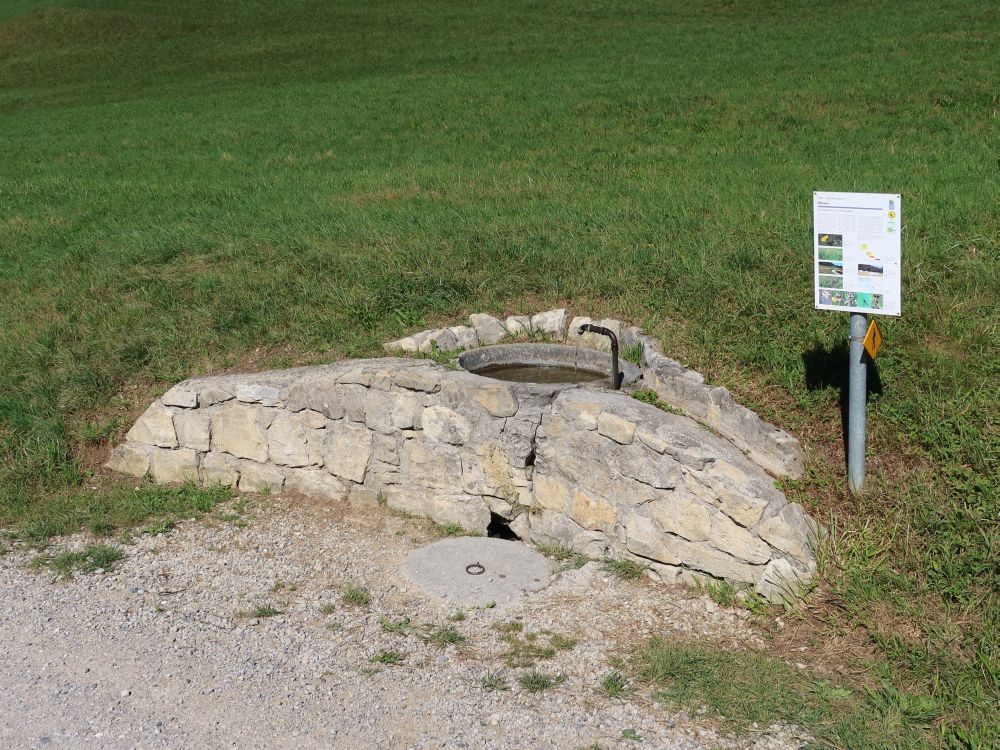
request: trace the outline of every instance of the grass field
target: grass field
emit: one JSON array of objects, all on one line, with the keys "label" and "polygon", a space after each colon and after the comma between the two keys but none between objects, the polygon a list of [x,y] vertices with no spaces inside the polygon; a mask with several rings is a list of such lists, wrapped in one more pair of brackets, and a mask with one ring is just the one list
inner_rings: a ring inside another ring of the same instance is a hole
[{"label": "grass field", "polygon": [[[803,617],[829,635],[855,634],[869,655],[856,671],[867,701],[892,701],[900,717],[897,747],[986,748],[997,740],[1000,447],[1000,210],[997,165],[1000,8],[989,0],[904,0],[832,4],[802,0],[538,2],[150,2],[8,0],[0,6],[0,521],[11,534],[37,540],[83,525],[106,532],[195,500],[144,489],[127,513],[116,512],[90,474],[151,394],[193,373],[280,366],[379,352],[380,341],[473,311],[526,312],[556,305],[642,323],[677,355],[804,440],[809,477],[786,488],[834,530],[824,582]],[[844,493],[840,413],[847,316],[812,310],[812,190],[900,191],[905,202],[903,318],[887,321],[871,410],[869,490],[857,500]],[[880,746],[860,729],[843,746]]]}]

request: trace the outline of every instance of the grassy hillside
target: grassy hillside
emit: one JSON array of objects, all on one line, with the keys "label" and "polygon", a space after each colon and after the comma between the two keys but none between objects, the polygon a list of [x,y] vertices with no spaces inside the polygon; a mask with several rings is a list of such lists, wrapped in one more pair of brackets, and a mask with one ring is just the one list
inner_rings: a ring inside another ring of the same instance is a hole
[{"label": "grassy hillside", "polygon": [[[96,506],[110,505],[83,482],[151,393],[194,373],[273,366],[376,353],[382,340],[475,310],[521,312],[556,304],[642,323],[674,352],[805,441],[809,477],[787,489],[836,529],[831,565],[815,617],[832,628],[859,628],[877,649],[870,673],[934,702],[930,720],[899,741],[984,748],[997,701],[1000,477],[1000,210],[997,164],[1000,9],[990,0],[882,0],[861,5],[800,0],[536,2],[136,2],[8,0],[0,6],[0,524],[39,538],[76,526]],[[903,318],[887,321],[871,421],[870,490],[859,500],[844,494],[840,414],[847,316],[811,309],[811,194],[814,189],[901,192],[905,209]]]}]

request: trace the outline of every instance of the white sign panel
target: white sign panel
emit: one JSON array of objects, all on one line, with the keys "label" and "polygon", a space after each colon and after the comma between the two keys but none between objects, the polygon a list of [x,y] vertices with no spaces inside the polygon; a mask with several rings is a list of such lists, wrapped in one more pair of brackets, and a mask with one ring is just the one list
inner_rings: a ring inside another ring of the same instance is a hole
[{"label": "white sign panel", "polygon": [[901,312],[901,196],[897,194],[814,192],[814,279],[815,305],[817,309],[899,316]]}]

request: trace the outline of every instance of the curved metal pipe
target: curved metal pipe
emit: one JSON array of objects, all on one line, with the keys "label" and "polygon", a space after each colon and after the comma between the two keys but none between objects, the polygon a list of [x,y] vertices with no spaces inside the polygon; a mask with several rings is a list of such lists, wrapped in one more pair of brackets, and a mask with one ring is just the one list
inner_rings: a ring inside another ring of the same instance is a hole
[{"label": "curved metal pipe", "polygon": [[605,327],[592,324],[582,324],[578,330],[578,334],[589,332],[609,337],[611,344],[611,357],[612,361],[611,384],[612,388],[616,390],[620,389],[625,374],[619,370],[619,344],[617,336],[613,331]]}]

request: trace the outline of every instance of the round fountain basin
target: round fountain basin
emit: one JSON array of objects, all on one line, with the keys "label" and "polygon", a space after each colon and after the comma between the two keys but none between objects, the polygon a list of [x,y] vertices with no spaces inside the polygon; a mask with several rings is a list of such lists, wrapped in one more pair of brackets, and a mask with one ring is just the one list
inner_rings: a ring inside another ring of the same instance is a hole
[{"label": "round fountain basin", "polygon": [[[610,387],[612,358],[609,353],[574,346],[534,343],[486,346],[466,351],[458,358],[459,364],[465,370],[484,377],[511,382],[561,386],[565,385],[582,384],[599,387],[603,385]],[[619,358],[619,368],[624,374],[624,384],[636,382],[641,373],[635,365]]]}]

